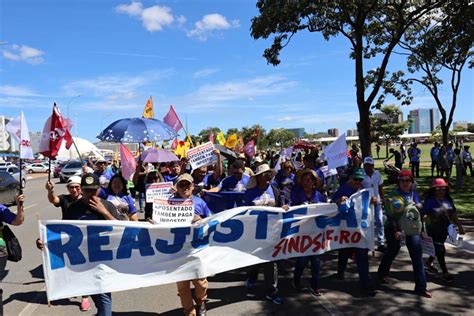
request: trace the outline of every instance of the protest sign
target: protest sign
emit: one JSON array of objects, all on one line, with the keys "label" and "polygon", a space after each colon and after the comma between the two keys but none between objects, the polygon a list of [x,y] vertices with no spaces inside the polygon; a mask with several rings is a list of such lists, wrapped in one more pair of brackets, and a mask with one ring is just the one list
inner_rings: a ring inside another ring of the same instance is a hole
[{"label": "protest sign", "polygon": [[214,164],[217,160],[217,156],[213,154],[214,146],[210,141],[202,145],[186,150],[186,155],[188,158],[188,162],[190,163],[193,170],[203,166]]},{"label": "protest sign", "polygon": [[119,291],[205,277],[215,274],[261,263],[295,257],[320,254],[333,250],[351,247],[373,249],[374,240],[373,211],[371,203],[372,189],[362,190],[350,197],[349,209],[347,213],[338,212],[336,204],[323,203],[291,207],[287,212],[281,208],[251,206],[234,208],[209,217],[185,227],[163,227],[145,222],[44,220],[39,222],[40,237],[45,246],[42,256],[48,300]]},{"label": "protest sign", "polygon": [[328,163],[328,168],[331,169],[346,165],[348,162],[347,154],[346,152],[347,148],[346,137],[345,133],[338,137],[335,141],[324,148],[323,153],[324,151],[324,156]]},{"label": "protest sign", "polygon": [[192,225],[191,224],[194,217],[194,207],[192,199],[173,199],[155,199],[153,202],[153,213],[152,218],[156,223],[158,225],[166,227],[180,227]]},{"label": "protest sign", "polygon": [[146,203],[153,203],[154,200],[157,199],[161,198],[166,199],[172,196],[173,194],[173,182],[163,182],[161,183],[153,183],[147,186],[146,191]]}]

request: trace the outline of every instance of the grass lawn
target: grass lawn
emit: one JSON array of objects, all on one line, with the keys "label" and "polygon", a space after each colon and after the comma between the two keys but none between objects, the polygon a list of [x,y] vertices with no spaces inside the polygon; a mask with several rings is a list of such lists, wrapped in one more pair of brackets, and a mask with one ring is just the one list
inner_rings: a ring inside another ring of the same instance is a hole
[{"label": "grass lawn", "polygon": [[[457,210],[461,217],[474,218],[474,177],[471,177],[468,170],[468,175],[463,178],[464,179],[462,188],[458,190],[454,187],[456,174],[454,166],[453,169],[453,174],[450,181],[453,186],[451,189],[451,194],[454,200]],[[431,175],[431,168],[430,170],[431,160],[429,154],[431,148],[434,144],[420,144],[419,147],[422,151],[422,157],[420,165],[420,177],[416,179],[418,187],[418,191],[423,200],[425,194],[429,188],[432,180]],[[380,151],[380,159],[375,159],[375,165],[376,169],[380,170],[383,175],[385,180],[387,178],[383,171],[383,161],[385,158],[385,148],[383,145]],[[386,192],[390,193],[396,188],[396,184],[389,184],[386,180],[384,187]],[[474,143],[467,143],[465,144],[471,146],[471,154],[474,147]],[[404,168],[409,169],[408,162],[406,159],[404,166]],[[374,147],[373,151],[374,157],[376,152]],[[393,157],[390,163],[394,164]]]}]

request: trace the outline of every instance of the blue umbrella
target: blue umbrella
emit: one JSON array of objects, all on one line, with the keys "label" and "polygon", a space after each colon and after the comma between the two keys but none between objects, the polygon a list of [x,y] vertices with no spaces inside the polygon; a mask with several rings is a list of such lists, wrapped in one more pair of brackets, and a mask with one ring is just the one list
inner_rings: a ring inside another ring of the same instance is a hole
[{"label": "blue umbrella", "polygon": [[115,121],[105,128],[97,137],[99,140],[110,142],[132,143],[149,142],[155,142],[169,140],[177,137],[177,134],[171,127],[159,120],[151,118],[126,118]]}]

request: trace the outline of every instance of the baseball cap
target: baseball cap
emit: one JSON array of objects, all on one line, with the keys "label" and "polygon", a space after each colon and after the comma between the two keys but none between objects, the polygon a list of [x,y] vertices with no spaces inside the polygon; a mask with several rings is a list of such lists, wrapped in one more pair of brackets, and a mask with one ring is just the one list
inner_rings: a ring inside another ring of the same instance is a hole
[{"label": "baseball cap", "polygon": [[363,161],[364,164],[369,164],[374,165],[374,161],[372,157],[368,156],[369,157],[365,157]]},{"label": "baseball cap", "polygon": [[101,158],[99,158],[96,162],[96,164],[103,163],[107,163],[107,161],[105,159]]},{"label": "baseball cap", "polygon": [[411,171],[409,170],[401,170],[398,175],[398,179],[407,178],[411,178],[413,181],[413,175]]},{"label": "baseball cap", "polygon": [[80,185],[81,183],[81,177],[79,176],[71,176],[68,180],[66,186],[68,186],[74,184]]},{"label": "baseball cap", "polygon": [[364,179],[365,177],[365,173],[364,169],[360,168],[356,167],[358,168],[354,168],[352,172],[352,177],[355,179]]},{"label": "baseball cap", "polygon": [[188,173],[184,173],[182,174],[177,178],[176,185],[177,186],[179,182],[183,181],[187,181],[191,183],[195,182],[194,181],[193,177],[189,174]]},{"label": "baseball cap", "polygon": [[259,156],[258,156],[254,158],[252,162],[253,163],[259,163],[263,162],[262,158]]},{"label": "baseball cap", "polygon": [[84,189],[98,189],[100,186],[100,182],[99,177],[94,174],[90,173],[89,173],[82,175],[81,184],[81,188]]}]

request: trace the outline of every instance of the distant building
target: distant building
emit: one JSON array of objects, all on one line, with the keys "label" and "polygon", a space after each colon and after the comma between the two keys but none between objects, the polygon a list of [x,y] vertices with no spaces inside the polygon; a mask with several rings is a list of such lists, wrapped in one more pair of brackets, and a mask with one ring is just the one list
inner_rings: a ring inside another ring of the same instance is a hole
[{"label": "distant building", "polygon": [[289,131],[294,134],[296,138],[302,138],[304,137],[306,133],[304,128],[295,128],[291,129],[287,129],[285,130]]},{"label": "distant building", "polygon": [[438,126],[440,121],[438,109],[434,108],[430,109],[418,109],[409,111],[408,119],[412,120],[411,124],[410,124],[408,132],[412,134],[413,133],[431,133]]},{"label": "distant building", "polygon": [[328,129],[327,134],[328,134],[332,137],[338,137],[339,135],[339,130],[336,128],[331,128],[333,129]]},{"label": "distant building", "polygon": [[[392,119],[390,123],[397,124],[399,124],[403,122],[403,115],[402,113],[398,113],[400,114],[396,117]],[[378,113],[374,113],[373,115],[375,118],[387,120],[388,118],[386,114],[382,112]]]},{"label": "distant building", "polygon": [[358,130],[356,129],[348,129],[346,132],[346,136],[359,136]]},{"label": "distant building", "polygon": [[453,123],[453,129],[456,129],[457,127],[461,127],[467,130],[468,126],[468,122],[466,121],[458,121]]}]

